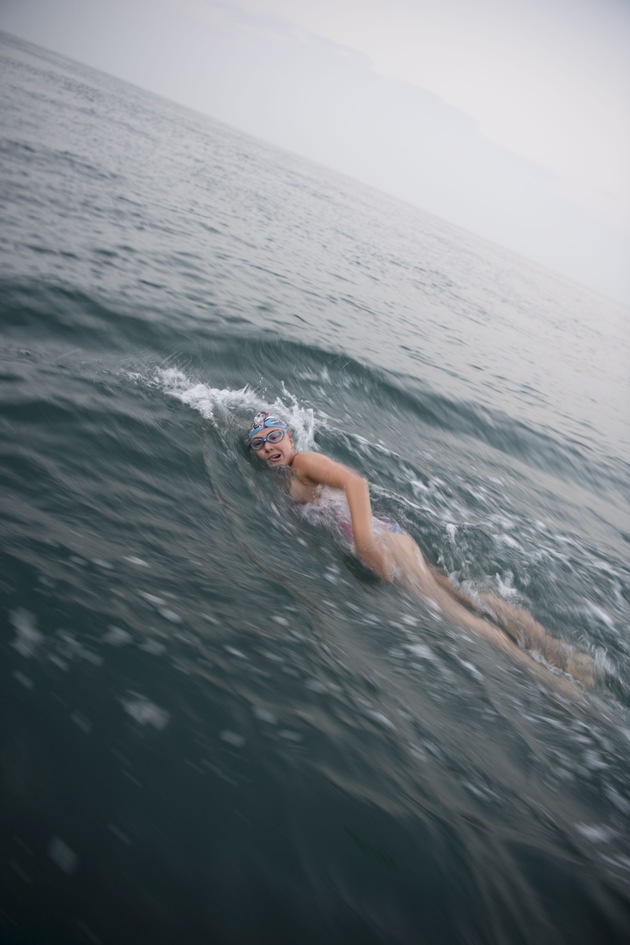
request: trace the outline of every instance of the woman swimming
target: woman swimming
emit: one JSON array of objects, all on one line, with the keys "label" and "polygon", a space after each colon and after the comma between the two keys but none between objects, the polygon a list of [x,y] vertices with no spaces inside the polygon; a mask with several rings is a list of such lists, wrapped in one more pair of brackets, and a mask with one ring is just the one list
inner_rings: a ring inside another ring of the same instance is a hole
[{"label": "woman swimming", "polygon": [[559,680],[519,647],[536,650],[551,664],[569,673],[590,688],[594,687],[597,675],[594,661],[591,657],[552,637],[527,611],[491,594],[481,593],[477,603],[460,591],[447,578],[428,563],[415,540],[391,519],[375,517],[372,512],[368,481],[352,469],[321,454],[310,451],[298,451],[287,423],[276,415],[261,410],[255,417],[247,436],[247,444],[261,460],[271,467],[287,467],[290,472],[290,494],[296,502],[302,504],[319,503],[329,490],[346,501],[332,503],[342,510],[337,520],[341,531],[353,546],[354,553],[375,574],[387,582],[395,582],[436,604],[445,616],[483,637],[510,655],[512,659],[558,684]]}]

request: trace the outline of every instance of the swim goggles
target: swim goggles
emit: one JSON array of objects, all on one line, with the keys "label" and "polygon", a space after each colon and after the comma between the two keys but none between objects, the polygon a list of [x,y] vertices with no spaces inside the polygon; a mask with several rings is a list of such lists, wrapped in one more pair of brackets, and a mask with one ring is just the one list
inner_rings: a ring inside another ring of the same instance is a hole
[{"label": "swim goggles", "polygon": [[[247,437],[248,444],[256,451],[261,449],[265,442],[279,442],[288,428],[287,424],[281,419],[266,411],[260,411],[255,417]],[[264,429],[270,427],[279,428],[266,437],[260,437],[256,435],[264,431]]]},{"label": "swim goggles", "polygon": [[249,442],[249,447],[255,451],[261,450],[266,442],[277,443],[284,438],[286,430],[277,428],[270,431],[270,433],[265,436],[254,436]]}]

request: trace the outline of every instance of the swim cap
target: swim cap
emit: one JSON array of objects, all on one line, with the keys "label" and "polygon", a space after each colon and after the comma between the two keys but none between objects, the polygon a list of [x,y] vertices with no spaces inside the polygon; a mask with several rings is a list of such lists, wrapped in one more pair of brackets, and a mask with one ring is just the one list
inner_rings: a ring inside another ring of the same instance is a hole
[{"label": "swim cap", "polygon": [[247,441],[267,427],[276,427],[287,430],[288,426],[285,421],[267,411],[260,411],[253,419],[250,430],[247,436]]}]

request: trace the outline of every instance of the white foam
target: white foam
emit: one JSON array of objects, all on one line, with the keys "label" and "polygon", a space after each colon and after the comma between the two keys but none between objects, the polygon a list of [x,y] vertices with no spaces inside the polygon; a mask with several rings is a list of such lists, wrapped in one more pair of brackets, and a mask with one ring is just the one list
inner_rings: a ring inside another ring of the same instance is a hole
[{"label": "white foam", "polygon": [[586,608],[583,612],[587,615],[592,615],[607,626],[611,630],[615,631],[615,624],[613,620],[605,610],[587,600],[586,602]]},{"label": "white foam", "polygon": [[467,669],[474,678],[479,681],[483,681],[484,677],[482,673],[470,662],[465,660],[459,660],[460,664],[466,669]]},{"label": "white foam", "polygon": [[496,576],[497,585],[500,596],[507,600],[518,596],[518,591],[513,587],[514,577],[513,572],[507,571],[502,578],[498,573]]},{"label": "white foam", "polygon": [[432,651],[426,644],[419,643],[417,644],[409,645],[407,648],[412,654],[418,658],[432,661],[436,659]]},{"label": "white foam", "polygon": [[315,423],[314,410],[300,407],[296,398],[283,386],[283,397],[270,402],[248,385],[240,389],[217,388],[205,383],[191,380],[182,372],[173,368],[156,370],[155,382],[170,396],[174,397],[201,414],[206,420],[215,421],[218,415],[238,411],[247,411],[247,420],[255,412],[264,409],[278,414],[286,420],[290,427],[297,445],[301,449],[312,448]]},{"label": "white foam", "polygon": [[401,615],[401,622],[405,625],[412,627],[417,627],[420,621],[415,617],[411,615]]},{"label": "white foam", "polygon": [[511,536],[507,534],[501,534],[496,537],[496,541],[500,544],[513,549],[519,550],[523,551],[522,545]]},{"label": "white foam", "polygon": [[259,401],[248,386],[236,390],[215,388],[203,383],[195,382],[190,379],[182,372],[174,368],[156,370],[155,380],[167,394],[176,398],[196,410],[207,419],[214,419],[215,411],[221,407],[229,409],[236,407],[246,407],[252,410],[256,408]]}]

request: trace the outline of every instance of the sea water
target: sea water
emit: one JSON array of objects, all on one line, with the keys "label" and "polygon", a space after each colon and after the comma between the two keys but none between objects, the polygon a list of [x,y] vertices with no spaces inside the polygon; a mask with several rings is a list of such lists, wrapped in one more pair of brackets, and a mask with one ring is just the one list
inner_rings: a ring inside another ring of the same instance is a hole
[{"label": "sea water", "polygon": [[[0,41],[2,80],[0,315],[1,540],[0,785],[0,938],[3,943],[174,943],[566,945],[626,942],[630,933],[629,449],[628,311],[436,218],[160,98],[4,34]],[[248,420],[262,406],[283,412],[302,448],[320,449],[370,478],[374,510],[397,520],[455,583],[491,590],[531,610],[551,632],[595,656],[603,677],[597,690],[574,703],[442,617],[432,605],[374,579],[329,532],[295,514],[282,472],[263,469],[242,443]]]}]

